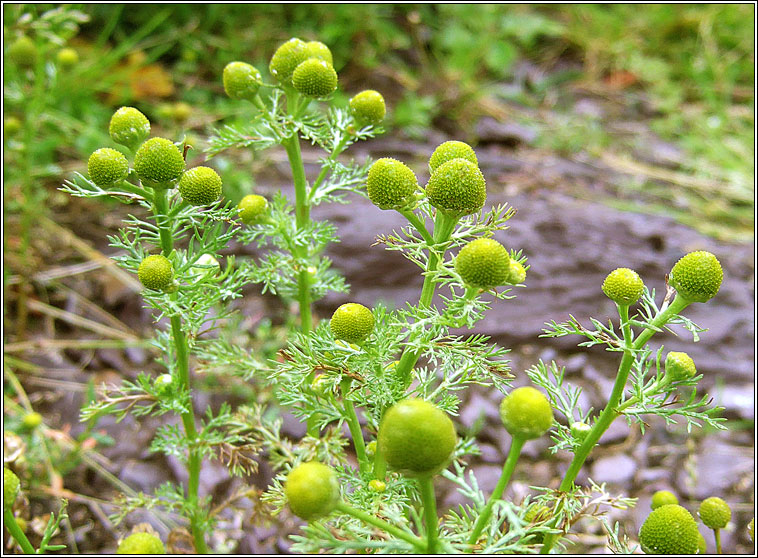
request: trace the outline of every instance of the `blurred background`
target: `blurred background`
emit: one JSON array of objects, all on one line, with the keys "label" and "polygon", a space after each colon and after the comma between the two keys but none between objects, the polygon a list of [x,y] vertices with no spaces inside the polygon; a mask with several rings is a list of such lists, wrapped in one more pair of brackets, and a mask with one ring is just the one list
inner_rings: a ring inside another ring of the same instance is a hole
[{"label": "blurred background", "polygon": [[[618,516],[633,537],[646,514],[650,495],[659,488],[674,490],[686,504],[715,494],[726,499],[734,509],[733,526],[724,533],[725,548],[738,553],[749,549],[744,527],[754,514],[754,197],[755,17],[753,5],[437,5],[429,4],[87,5],[3,4],[3,190],[4,404],[5,456],[24,459],[35,480],[24,511],[33,533],[63,497],[70,499],[70,517],[60,538],[72,551],[111,552],[124,528],[112,525],[108,501],[120,492],[147,491],[179,474],[182,466],[144,451],[154,426],[129,421],[80,424],[77,415],[97,384],[159,369],[145,343],[152,317],[141,307],[137,280],[109,264],[108,238],[133,208],[114,203],[75,199],[56,190],[75,171],[84,172],[90,152],[112,144],[106,129],[111,113],[121,105],[136,106],[153,121],[153,135],[187,139],[192,146],[190,166],[204,161],[208,135],[225,123],[253,114],[222,94],[221,71],[230,60],[254,63],[268,82],[268,60],[278,45],[293,36],[323,41],[331,48],[340,81],[337,103],[368,87],[380,91],[388,102],[386,134],[348,151],[354,158],[393,156],[411,164],[423,184],[428,176],[426,161],[436,145],[450,138],[470,142],[477,150],[492,203],[508,202],[519,211],[501,241],[526,253],[533,268],[516,299],[493,309],[479,329],[512,350],[516,385],[535,361],[556,359],[596,406],[608,394],[614,366],[607,353],[575,348],[571,339],[539,339],[543,323],[568,317],[608,319],[614,310],[598,289],[607,272],[619,266],[635,268],[660,294],[671,265],[688,250],[707,249],[718,255],[726,272],[721,293],[708,305],[695,305],[689,317],[709,329],[695,346],[686,337],[661,336],[668,349],[689,351],[706,377],[702,383],[730,420],[728,433],[694,432],[654,424],[644,438],[623,424],[604,439],[604,450],[586,467],[590,477],[641,500],[635,511]],[[348,207],[321,207],[315,217],[336,221],[343,241],[330,254],[353,288],[349,300],[398,306],[416,297],[421,280],[412,264],[373,245],[374,237],[403,223],[356,197]],[[211,160],[223,177],[226,198],[234,200],[253,190],[266,195],[290,188],[285,154],[275,149],[261,154],[227,152]],[[460,417],[461,426],[482,439],[483,455],[474,468],[485,491],[493,486],[508,444],[497,419],[498,394],[473,392]],[[240,305],[245,342],[271,356],[285,341],[288,310],[253,286]],[[237,552],[286,551],[290,523],[270,525],[228,523],[223,529]],[[513,488],[515,498],[531,484],[551,484],[566,460],[537,447]],[[260,395],[251,386],[232,385],[210,371],[199,379],[198,410],[226,399],[230,388],[239,399]],[[234,487],[223,471],[210,469],[203,490],[220,500]],[[590,525],[579,549],[602,552],[603,542]],[[322,318],[348,298],[332,295],[319,303]],[[264,489],[271,472],[263,464],[257,478],[245,481]],[[318,152],[305,150],[308,171],[316,168]],[[296,421],[285,421],[285,434],[303,435]],[[456,504],[456,495],[443,486],[445,506]],[[40,412],[41,426],[31,426],[30,414]],[[242,245],[232,252],[255,254]]]}]

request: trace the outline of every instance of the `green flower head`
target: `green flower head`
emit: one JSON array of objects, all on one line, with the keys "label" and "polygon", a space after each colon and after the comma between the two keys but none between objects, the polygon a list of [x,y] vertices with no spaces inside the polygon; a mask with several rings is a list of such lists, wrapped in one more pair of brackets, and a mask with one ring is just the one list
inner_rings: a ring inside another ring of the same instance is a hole
[{"label": "green flower head", "polygon": [[109,133],[114,142],[121,144],[133,149],[149,137],[151,129],[150,123],[146,116],[136,108],[124,106],[115,111],[111,118],[109,125]]},{"label": "green flower head", "polygon": [[372,90],[366,90],[359,93],[349,100],[349,108],[352,115],[359,124],[363,124],[376,125],[382,122],[386,113],[386,108],[385,101],[382,95],[376,91]]},{"label": "green flower head", "polygon": [[115,554],[140,555],[148,555],[165,554],[166,550],[160,538],[153,534],[144,532],[138,532],[126,537],[119,545]]},{"label": "green flower head", "polygon": [[720,262],[712,253],[705,251],[698,251],[687,254],[674,265],[669,275],[669,284],[675,288],[680,296],[690,302],[706,302],[718,293],[723,279],[723,272]]},{"label": "green flower head", "polygon": [[407,204],[413,197],[418,188],[417,178],[411,169],[401,162],[392,158],[381,158],[374,162],[369,170],[367,178],[367,192],[372,203],[382,209],[392,209],[401,208]]},{"label": "green flower head", "polygon": [[129,170],[129,163],[125,156],[120,152],[114,149],[108,148],[101,148],[92,153],[88,161],[88,173],[92,182],[101,187],[106,187],[114,184],[119,183],[127,177]]},{"label": "green flower head", "polygon": [[335,338],[350,343],[358,343],[362,341],[371,334],[374,328],[374,318],[370,309],[358,303],[347,303],[340,306],[334,313],[330,321],[330,328]]},{"label": "green flower head", "polygon": [[166,188],[174,184],[182,175],[185,169],[184,157],[178,147],[168,139],[157,137],[147,141],[140,147],[135,156],[134,167],[136,174],[144,184],[156,188]]},{"label": "green flower head", "polygon": [[466,143],[459,141],[451,140],[443,143],[436,148],[430,158],[429,163],[430,173],[434,173],[440,165],[454,159],[461,158],[469,161],[478,166],[477,157],[472,147]]},{"label": "green flower head", "polygon": [[541,391],[529,386],[513,389],[502,401],[500,407],[500,415],[506,429],[514,438],[520,438],[526,440],[534,439],[542,436],[551,428],[554,420],[552,408],[548,399]]},{"label": "green flower head", "polygon": [[253,66],[243,62],[235,61],[226,65],[223,71],[222,81],[225,92],[230,98],[235,99],[253,100],[257,94],[262,84],[262,80],[260,72]]},{"label": "green flower head", "polygon": [[279,46],[270,60],[269,69],[271,74],[281,83],[286,85],[290,84],[293,73],[300,64],[311,57],[307,44],[303,41],[297,38],[292,38]]},{"label": "green flower head", "polygon": [[698,537],[699,533],[697,525],[691,514],[684,508],[676,504],[666,504],[653,510],[640,528],[639,539],[643,551],[648,554],[694,554],[697,550],[699,541]]},{"label": "green flower head", "polygon": [[222,193],[222,180],[215,170],[204,166],[199,166],[188,170],[184,173],[179,181],[178,186],[179,193],[186,202],[195,206],[203,206],[208,205],[219,199]]},{"label": "green flower head", "polygon": [[478,212],[484,205],[486,198],[486,183],[483,175],[475,163],[463,158],[456,158],[442,164],[432,173],[426,188],[427,197],[431,205],[439,210],[451,215],[458,217]]},{"label": "green flower head", "polygon": [[336,90],[338,82],[338,77],[336,72],[329,62],[319,58],[310,58],[297,66],[292,76],[292,83],[296,90],[302,94],[309,97],[319,98],[327,96]]},{"label": "green flower head", "polygon": [[478,238],[465,245],[460,251],[455,260],[455,270],[461,277],[466,285],[486,290],[502,285],[509,279],[511,268],[511,259],[507,250],[503,245],[491,238]]},{"label": "green flower head", "polygon": [[628,306],[636,302],[642,295],[644,291],[644,283],[638,274],[633,270],[626,268],[618,268],[610,273],[603,282],[602,289],[606,296],[621,306]]}]

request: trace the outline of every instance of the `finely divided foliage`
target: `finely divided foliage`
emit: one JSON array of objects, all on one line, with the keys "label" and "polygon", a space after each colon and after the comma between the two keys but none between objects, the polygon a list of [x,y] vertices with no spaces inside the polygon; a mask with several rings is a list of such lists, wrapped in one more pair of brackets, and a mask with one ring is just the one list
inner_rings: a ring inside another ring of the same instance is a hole
[{"label": "finely divided foliage", "polygon": [[[505,304],[528,277],[527,257],[507,243],[507,223],[516,210],[503,204],[485,210],[486,185],[472,148],[461,142],[448,142],[430,156],[433,173],[427,189],[413,187],[391,203],[371,197],[381,208],[400,212],[409,223],[398,231],[376,230],[378,244],[399,252],[420,268],[424,281],[419,297],[400,308],[346,306],[361,312],[360,331],[344,335],[340,314],[334,327],[312,316],[312,303],[330,292],[348,292],[348,286],[322,252],[339,237],[333,223],[311,220],[310,210],[321,203],[349,203],[351,193],[364,196],[372,162],[337,160],[351,144],[379,134],[380,109],[356,120],[359,110],[315,100],[334,88],[300,78],[306,69],[332,65],[326,45],[293,39],[278,49],[271,62],[271,84],[250,65],[234,61],[223,71],[226,94],[256,108],[252,121],[225,125],[210,139],[210,157],[227,150],[284,147],[292,170],[294,199],[277,192],[248,215],[250,197],[240,205],[213,195],[197,191],[181,160],[164,169],[158,157],[96,182],[78,173],[61,188],[77,197],[109,197],[135,205],[135,212],[110,239],[120,266],[136,274],[147,257],[158,253],[172,265],[173,277],[142,293],[158,324],[153,341],[166,372],[158,381],[145,373],[119,387],[103,387],[100,399],[82,410],[83,421],[103,414],[176,415],[182,420],[160,427],[150,449],[179,458],[188,467],[188,486],[163,485],[155,494],[124,498],[114,519],[120,521],[133,510],[158,506],[187,518],[197,552],[208,552],[207,537],[221,516],[197,495],[201,460],[218,458],[236,476],[255,472],[259,459],[267,458],[278,474],[260,499],[274,513],[287,506],[311,522],[292,538],[294,552],[445,552],[522,553],[566,546],[562,536],[583,516],[599,517],[614,551],[633,551],[625,537],[602,516],[608,507],[628,508],[634,501],[607,493],[603,485],[576,486],[578,471],[613,420],[621,417],[645,430],[651,415],[692,426],[724,427],[707,396],[697,396],[698,375],[679,379],[665,374],[663,348],[655,352],[647,343],[653,334],[678,324],[697,337],[704,330],[679,314],[692,302],[668,290],[661,308],[635,272],[633,295],[608,288],[618,308],[618,321],[590,319],[587,327],[574,318],[548,324],[544,337],[581,336],[580,346],[602,345],[620,356],[619,372],[607,405],[599,414],[580,405],[581,388],[570,385],[560,364],[539,362],[525,373],[536,387],[512,393],[508,351],[483,336],[453,331],[476,326],[493,304]],[[445,425],[458,414],[463,390],[475,384],[515,395],[502,417],[514,438],[494,494],[484,494],[467,463],[479,450],[470,437],[446,436],[450,449],[426,469],[393,471],[397,452],[413,457],[418,448],[379,444],[387,410],[419,405]],[[239,323],[233,302],[251,282],[297,305],[300,319],[274,360],[268,360],[230,339]],[[502,499],[523,445],[547,431],[554,442],[550,451],[568,450],[574,458],[558,491],[539,487],[520,503]],[[227,403],[196,418],[189,370],[226,374],[274,396],[234,409]],[[438,473],[454,484],[468,503],[438,516],[432,483]],[[270,413],[283,406],[307,425],[307,436],[293,442],[280,434],[281,421]],[[301,155],[301,139],[325,151],[317,176],[307,177]],[[257,260],[222,255],[230,243],[254,244],[263,249]],[[147,158],[155,145],[174,154],[183,152],[183,144],[154,138],[135,151]],[[719,286],[693,269],[687,280],[717,292]],[[385,107],[379,93],[370,91],[371,103]],[[513,404],[520,414],[516,422],[508,414]],[[491,249],[473,253],[471,248],[484,245]]]}]

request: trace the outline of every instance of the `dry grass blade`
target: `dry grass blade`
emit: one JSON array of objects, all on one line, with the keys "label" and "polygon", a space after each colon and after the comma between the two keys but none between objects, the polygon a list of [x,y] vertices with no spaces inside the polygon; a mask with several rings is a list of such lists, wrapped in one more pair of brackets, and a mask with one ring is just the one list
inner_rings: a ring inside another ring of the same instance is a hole
[{"label": "dry grass blade", "polygon": [[72,325],[84,328],[99,334],[107,338],[121,339],[131,341],[139,340],[136,335],[104,325],[94,321],[44,303],[32,299],[27,302],[29,309],[39,312],[64,321]]},{"label": "dry grass blade", "polygon": [[40,220],[41,224],[51,230],[52,233],[65,239],[72,247],[89,260],[95,261],[101,264],[105,272],[111,275],[116,279],[135,292],[139,292],[142,288],[138,280],[126,272],[120,269],[114,261],[97,250],[91,247],[72,232],[49,219],[43,216]]}]

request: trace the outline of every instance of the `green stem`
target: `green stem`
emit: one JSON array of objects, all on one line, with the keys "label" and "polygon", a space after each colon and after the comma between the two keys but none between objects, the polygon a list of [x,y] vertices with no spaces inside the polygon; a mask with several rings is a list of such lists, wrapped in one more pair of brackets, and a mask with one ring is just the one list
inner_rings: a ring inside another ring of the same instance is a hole
[{"label": "green stem", "polygon": [[[283,141],[283,145],[287,153],[292,171],[295,190],[295,203],[296,225],[299,231],[310,223],[310,209],[307,198],[307,184],[298,135],[295,133]],[[308,270],[308,250],[306,246],[296,247],[294,254],[298,260],[301,268],[298,277],[298,300],[300,311],[302,332],[307,334],[312,328],[311,298],[310,289],[310,274]]]},{"label": "green stem", "polygon": [[[671,317],[682,311],[689,303],[677,294],[671,304],[661,310],[651,323],[652,327],[648,327],[633,341],[629,324],[629,306],[619,306],[619,310],[625,342],[624,354],[621,361],[613,388],[606,406],[600,414],[581,446],[576,451],[574,457],[559,487],[559,491],[566,492],[572,489],[575,480],[584,463],[597,443],[616,418],[621,415],[619,405],[634,359],[634,354],[643,347],[656,331],[666,325]],[[545,536],[541,553],[548,554],[557,537],[554,533]]]},{"label": "green stem", "polygon": [[713,529],[714,533],[716,548],[716,553],[718,554],[722,554],[722,548],[720,534],[720,529]]},{"label": "green stem", "polygon": [[424,517],[427,540],[427,545],[426,552],[429,554],[436,554],[438,545],[439,531],[436,504],[436,498],[434,490],[433,479],[433,475],[427,475],[418,478],[419,485],[421,493],[422,504],[424,509]]},{"label": "green stem", "polygon": [[[436,216],[433,236],[430,248],[426,271],[419,302],[419,307],[430,307],[436,286],[436,281],[431,273],[437,270],[440,258],[436,251],[436,247],[448,241],[459,219],[444,214],[438,211]],[[421,352],[407,347],[402,354],[395,371],[398,377],[402,378],[407,386],[410,382],[410,373],[420,356]],[[444,251],[440,255],[444,257]]]},{"label": "green stem", "polygon": [[26,536],[19,526],[12,512],[11,507],[4,507],[3,513],[4,523],[10,534],[19,545],[25,554],[35,554],[36,552]]},{"label": "green stem", "polygon": [[343,131],[343,136],[336,145],[325,163],[323,164],[320,172],[310,189],[310,192],[308,196],[309,201],[311,201],[313,195],[319,188],[326,177],[330,167],[330,163],[334,161],[339,154],[343,151],[348,140],[348,136]]},{"label": "green stem", "polygon": [[352,401],[348,397],[350,386],[352,380],[348,378],[341,382],[340,386],[342,395],[343,405],[345,411],[346,419],[353,440],[357,458],[358,459],[360,472],[364,473],[368,462],[362,430]]},{"label": "green stem", "polygon": [[638,350],[645,346],[647,342],[656,332],[655,328],[661,328],[666,325],[672,316],[678,314],[688,306],[690,302],[684,299],[678,294],[677,294],[669,306],[662,309],[656,317],[651,322],[652,327],[646,328],[636,339],[633,344],[634,350]]},{"label": "green stem", "polygon": [[[295,210],[296,226],[299,231],[303,230],[310,222],[310,208],[307,189],[307,181],[300,146],[300,138],[294,130],[291,136],[283,140],[282,144],[287,154],[291,169],[295,194]],[[309,265],[308,250],[307,246],[294,246],[292,250],[300,268],[298,272],[298,291],[297,298],[300,315],[301,332],[308,334],[313,326],[313,320],[311,306],[311,277],[308,269]],[[300,96],[296,91],[287,89],[287,112],[291,117],[297,112]],[[320,431],[314,419],[310,417],[307,421],[307,434],[312,437],[318,437]]]},{"label": "green stem", "polygon": [[401,213],[409,222],[421,235],[425,242],[431,247],[435,244],[432,235],[430,235],[421,219],[410,209],[404,209],[397,212]]},{"label": "green stem", "polygon": [[510,479],[514,470],[524,444],[526,440],[518,437],[514,437],[511,444],[508,455],[503,467],[502,473],[494,490],[476,521],[472,532],[468,540],[468,544],[472,545],[476,543],[479,537],[491,515],[495,502],[501,498]]},{"label": "green stem", "polygon": [[[205,541],[203,530],[200,524],[199,507],[199,478],[202,459],[198,450],[192,447],[198,436],[193,406],[191,397],[188,410],[180,415],[190,447],[188,458],[188,472],[189,476],[187,489],[188,501],[193,512],[190,518],[190,524],[196,551],[206,555],[209,551]],[[175,351],[177,375],[182,388],[191,393],[189,367],[189,350],[188,341],[179,316],[171,316],[170,321]],[[168,220],[165,216],[168,214],[168,206],[167,189],[155,190],[154,207],[158,224],[162,251],[164,256],[169,257],[173,249],[173,240]],[[171,294],[171,299],[175,298],[177,294]]]},{"label": "green stem", "polygon": [[376,479],[384,481],[386,476],[387,464],[383,454],[379,445],[377,443],[377,446],[374,458],[374,476]]},{"label": "green stem", "polygon": [[341,501],[336,505],[336,510],[354,517],[368,524],[383,530],[397,538],[405,541],[412,545],[422,552],[426,550],[427,546],[423,540],[413,534],[392,525],[380,519],[361,510],[355,508]]},{"label": "green stem", "polygon": [[253,100],[253,104],[263,112],[267,112],[267,108],[260,97],[256,95]]},{"label": "green stem", "polygon": [[167,189],[154,189],[153,206],[159,231],[162,252],[164,256],[168,258],[173,250],[173,240],[171,228],[167,217],[169,212],[168,195]]}]

